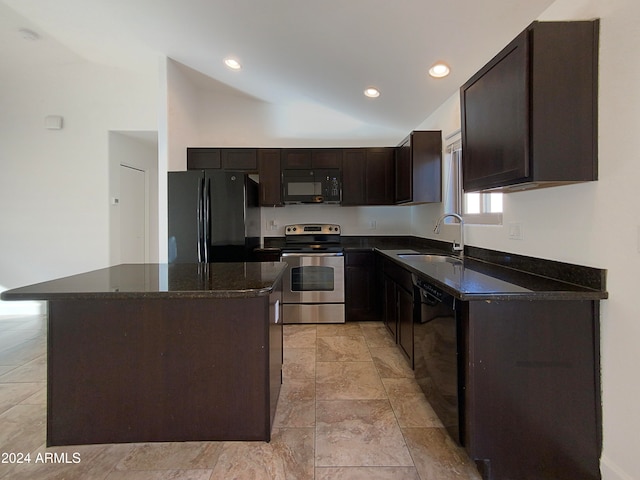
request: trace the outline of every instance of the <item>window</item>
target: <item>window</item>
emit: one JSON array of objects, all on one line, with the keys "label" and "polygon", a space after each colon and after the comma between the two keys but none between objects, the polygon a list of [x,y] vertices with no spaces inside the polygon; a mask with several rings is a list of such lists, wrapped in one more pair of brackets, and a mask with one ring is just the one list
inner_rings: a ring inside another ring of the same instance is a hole
[{"label": "window", "polygon": [[462,187],[462,143],[460,137],[460,130],[444,139],[448,142],[445,149],[444,169],[444,207],[446,213],[458,213],[463,215],[466,223],[471,224],[494,224],[498,225],[502,224],[503,198],[503,193],[464,193]]}]

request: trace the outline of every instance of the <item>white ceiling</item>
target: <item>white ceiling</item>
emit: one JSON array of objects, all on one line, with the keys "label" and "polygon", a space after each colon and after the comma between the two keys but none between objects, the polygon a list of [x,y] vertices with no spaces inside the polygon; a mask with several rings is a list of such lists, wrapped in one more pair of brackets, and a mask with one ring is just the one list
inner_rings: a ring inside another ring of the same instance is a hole
[{"label": "white ceiling", "polygon": [[[15,75],[35,64],[63,65],[70,62],[87,61],[133,69],[158,69],[158,55],[165,55],[228,86],[269,103],[284,106],[299,102],[311,103],[377,129],[406,132],[416,127],[459,88],[469,77],[550,5],[552,0],[56,0],[0,0],[0,75]],[[451,66],[452,74],[444,79],[431,79],[426,72],[436,60],[444,60]],[[244,65],[240,72],[232,72],[223,65],[222,58],[234,54]],[[17,30],[27,27],[42,35],[39,41],[25,41]],[[378,99],[365,98],[362,92],[368,86],[378,87],[382,93]]]}]

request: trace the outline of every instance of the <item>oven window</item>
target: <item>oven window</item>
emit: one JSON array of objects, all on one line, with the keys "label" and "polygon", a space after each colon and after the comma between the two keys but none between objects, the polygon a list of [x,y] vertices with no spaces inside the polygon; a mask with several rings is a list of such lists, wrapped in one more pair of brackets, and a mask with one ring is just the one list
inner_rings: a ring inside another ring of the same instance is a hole
[{"label": "oven window", "polygon": [[291,291],[334,291],[334,271],[333,267],[323,266],[301,266],[291,268]]}]

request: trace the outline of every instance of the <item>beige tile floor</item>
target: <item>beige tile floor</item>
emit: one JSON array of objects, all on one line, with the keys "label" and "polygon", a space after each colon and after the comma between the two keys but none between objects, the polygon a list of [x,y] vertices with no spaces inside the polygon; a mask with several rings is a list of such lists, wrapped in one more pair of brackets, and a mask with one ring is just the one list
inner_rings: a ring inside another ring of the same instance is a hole
[{"label": "beige tile floor", "polygon": [[[285,325],[283,383],[271,442],[202,442],[100,445],[45,448],[46,410],[46,324],[44,317],[0,318],[0,472],[1,479],[75,479],[138,480],[161,479],[186,480],[233,479],[310,479],[425,480],[480,479],[464,452],[451,441],[419,389],[408,366],[381,324],[373,323],[334,325]],[[17,458],[10,454],[30,454],[31,463],[16,463]]]}]

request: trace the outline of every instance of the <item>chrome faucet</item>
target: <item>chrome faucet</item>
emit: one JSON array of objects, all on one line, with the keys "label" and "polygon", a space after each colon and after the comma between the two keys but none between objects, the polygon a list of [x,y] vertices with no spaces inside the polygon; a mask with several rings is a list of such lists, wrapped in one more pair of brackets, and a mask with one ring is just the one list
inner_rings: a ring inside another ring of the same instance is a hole
[{"label": "chrome faucet", "polygon": [[458,214],[453,213],[449,213],[441,216],[438,220],[434,229],[434,233],[439,234],[442,221],[448,217],[454,217],[459,220],[460,230],[460,241],[457,245],[454,239],[453,243],[452,248],[454,252],[459,252],[462,257],[464,254],[464,221],[462,217]]}]

